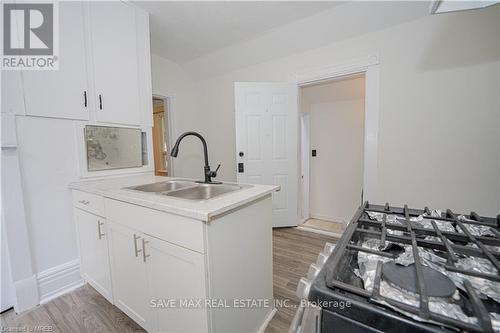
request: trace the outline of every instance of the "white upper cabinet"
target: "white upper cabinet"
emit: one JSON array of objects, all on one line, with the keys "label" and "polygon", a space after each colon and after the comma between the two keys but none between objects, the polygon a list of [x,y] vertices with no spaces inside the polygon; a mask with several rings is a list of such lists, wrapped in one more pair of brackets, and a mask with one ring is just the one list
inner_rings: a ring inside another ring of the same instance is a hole
[{"label": "white upper cabinet", "polygon": [[152,127],[152,99],[149,26],[149,14],[131,4],[115,1],[107,2],[59,2],[59,70],[35,71],[23,71],[23,75],[26,106],[26,114],[33,116],[95,121],[110,124],[117,124],[148,127]]},{"label": "white upper cabinet", "polygon": [[120,2],[91,2],[89,10],[89,21],[91,36],[91,51],[93,55],[93,69],[95,88],[95,98],[96,120],[104,122],[137,125],[141,124],[139,100],[138,65],[136,22],[136,11],[134,7]]},{"label": "white upper cabinet", "polygon": [[59,70],[34,71],[23,71],[23,75],[26,109],[26,114],[36,116],[89,120],[89,96],[86,61],[83,7],[82,2],[60,2],[59,7],[60,28],[59,33]]},{"label": "white upper cabinet", "polygon": [[153,127],[153,114],[151,110],[153,109],[152,100],[152,90],[151,67],[150,40],[149,13],[136,8],[137,43],[138,74],[139,76],[139,98],[140,110],[142,118],[142,125],[148,127]]}]

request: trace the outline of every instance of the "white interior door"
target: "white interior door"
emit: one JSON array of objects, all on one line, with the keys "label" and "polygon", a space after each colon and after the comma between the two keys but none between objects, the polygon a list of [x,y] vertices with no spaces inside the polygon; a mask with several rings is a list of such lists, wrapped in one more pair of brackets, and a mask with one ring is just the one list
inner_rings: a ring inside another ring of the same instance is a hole
[{"label": "white interior door", "polygon": [[273,227],[295,226],[298,224],[298,172],[298,158],[297,154],[298,136],[298,122],[297,85],[287,83],[264,83],[236,82],[235,87],[236,152],[237,164],[238,168],[237,173],[238,182],[245,183],[280,185],[281,191],[273,193]]}]

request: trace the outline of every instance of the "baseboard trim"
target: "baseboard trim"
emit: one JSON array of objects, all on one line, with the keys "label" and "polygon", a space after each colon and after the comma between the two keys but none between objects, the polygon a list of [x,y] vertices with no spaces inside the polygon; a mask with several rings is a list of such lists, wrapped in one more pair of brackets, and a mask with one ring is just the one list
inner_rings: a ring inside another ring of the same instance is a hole
[{"label": "baseboard trim", "polygon": [[14,307],[15,312],[19,314],[28,310],[38,305],[39,303],[39,294],[37,284],[37,280],[36,275],[34,275],[25,279],[16,281],[13,282],[15,290],[16,295],[16,303]]},{"label": "baseboard trim", "polygon": [[340,234],[322,230],[301,225],[302,226],[297,226],[296,228],[300,230],[311,232],[315,233],[330,236],[339,239],[342,235]]},{"label": "baseboard trim", "polygon": [[317,219],[326,221],[341,224],[346,224],[346,220],[345,222],[343,219],[336,217],[324,215],[319,214],[315,214],[311,213],[310,215],[311,215],[310,217],[314,219]]},{"label": "baseboard trim", "polygon": [[80,264],[78,259],[71,261],[38,273],[36,277],[37,281],[40,298],[40,304],[46,303],[53,299],[73,290],[83,285],[84,281],[80,274]]},{"label": "baseboard trim", "polygon": [[273,318],[277,311],[277,309],[276,308],[272,308],[267,315],[265,320],[264,321],[257,332],[258,333],[263,333]]}]

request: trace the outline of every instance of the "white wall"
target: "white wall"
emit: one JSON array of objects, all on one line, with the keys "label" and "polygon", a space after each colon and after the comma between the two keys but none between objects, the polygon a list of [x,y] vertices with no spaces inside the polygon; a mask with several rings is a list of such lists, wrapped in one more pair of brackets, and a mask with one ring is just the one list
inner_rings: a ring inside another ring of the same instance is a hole
[{"label": "white wall", "polygon": [[364,77],[357,77],[301,88],[301,111],[310,113],[310,146],[317,151],[317,156],[313,157],[309,152],[310,164],[310,217],[339,222],[348,223],[361,202],[361,192],[363,184],[363,151],[364,129],[364,98],[365,82]]},{"label": "white wall", "polygon": [[236,180],[233,83],[237,81],[287,81],[294,72],[311,68],[341,63],[377,52],[380,60],[380,103],[378,191],[371,201],[399,205],[406,203],[412,207],[450,208],[464,213],[473,208],[481,214],[496,215],[499,210],[500,183],[499,176],[499,111],[500,5],[483,10],[429,16],[407,23],[324,46],[319,48],[197,81],[193,89],[198,95],[197,101],[198,109],[192,109],[195,116],[209,114],[203,127],[209,143],[213,161],[223,163],[222,179]]},{"label": "white wall", "polygon": [[[152,70],[153,94],[166,97],[172,97],[173,105],[169,120],[171,124],[173,144],[179,135],[186,131],[197,131],[205,136],[207,128],[204,125],[204,118],[207,116],[202,108],[196,108],[195,91],[192,80],[188,75],[180,66],[173,62],[156,55],[152,55]],[[191,137],[184,139],[179,150],[179,154],[177,158],[172,158],[174,172],[173,176],[179,177],[196,178],[202,179],[204,162],[201,155],[202,149],[201,143],[197,138]],[[209,149],[213,147],[209,143]],[[217,165],[214,161],[211,165]]]}]

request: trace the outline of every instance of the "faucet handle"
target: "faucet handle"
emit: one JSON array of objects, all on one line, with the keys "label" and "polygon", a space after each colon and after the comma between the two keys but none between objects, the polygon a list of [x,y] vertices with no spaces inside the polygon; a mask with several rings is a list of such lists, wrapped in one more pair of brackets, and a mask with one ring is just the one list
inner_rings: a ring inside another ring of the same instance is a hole
[{"label": "faucet handle", "polygon": [[217,168],[215,169],[217,170],[211,171],[210,170],[208,174],[211,176],[209,177],[215,177],[217,176],[217,172],[219,169],[221,165],[220,163]]}]

